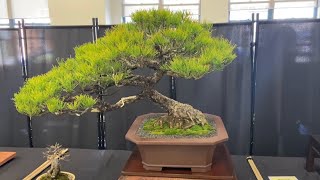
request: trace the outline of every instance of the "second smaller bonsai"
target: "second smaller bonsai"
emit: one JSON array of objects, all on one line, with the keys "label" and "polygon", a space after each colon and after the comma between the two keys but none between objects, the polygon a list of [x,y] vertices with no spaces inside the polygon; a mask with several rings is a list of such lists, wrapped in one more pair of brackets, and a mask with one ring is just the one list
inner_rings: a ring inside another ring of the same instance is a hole
[{"label": "second smaller bonsai", "polygon": [[47,173],[42,175],[37,178],[37,180],[71,180],[75,179],[74,175],[70,173],[61,171],[61,168],[60,161],[67,160],[67,159],[70,155],[68,152],[67,153],[63,147],[57,143],[54,145],[52,145],[47,148],[47,149],[48,150],[43,153],[45,158],[50,162],[50,168],[47,172]]}]

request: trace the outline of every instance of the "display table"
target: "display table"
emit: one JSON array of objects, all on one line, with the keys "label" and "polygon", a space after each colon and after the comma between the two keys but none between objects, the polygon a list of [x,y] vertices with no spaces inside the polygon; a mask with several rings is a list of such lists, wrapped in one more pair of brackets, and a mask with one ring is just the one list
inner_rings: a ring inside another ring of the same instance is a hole
[{"label": "display table", "polygon": [[[75,149],[69,148],[70,154],[69,161],[61,162],[63,171],[67,171],[71,172],[75,175],[77,180],[92,180],[90,179],[99,180],[116,180],[120,175],[122,168],[125,164],[131,153],[130,151],[114,150],[97,150],[79,149]],[[17,152],[16,158],[10,161],[3,166],[0,167],[0,180],[20,180],[24,177],[30,173],[45,161],[42,152],[45,151],[45,148],[18,148],[0,147],[0,151],[13,151]]]},{"label": "display table", "polygon": [[[71,172],[75,174],[77,180],[116,180],[120,177],[121,171],[131,153],[130,151],[114,150],[99,150],[77,149],[70,149],[70,161],[66,162],[62,162],[63,170]],[[305,158],[299,157],[275,157],[253,156],[254,160],[261,173],[266,180],[268,175],[293,175],[302,180],[320,180],[320,176],[317,171],[320,171],[320,161],[316,158],[315,165],[316,172],[308,173],[305,169]],[[39,148],[18,148],[0,147],[0,151],[16,151],[17,153],[16,158],[0,168],[0,180],[12,180],[21,179],[27,175],[45,161],[42,154],[45,149]],[[256,180],[246,160],[246,156],[237,156],[233,155],[232,159],[236,172],[238,180]]]}]

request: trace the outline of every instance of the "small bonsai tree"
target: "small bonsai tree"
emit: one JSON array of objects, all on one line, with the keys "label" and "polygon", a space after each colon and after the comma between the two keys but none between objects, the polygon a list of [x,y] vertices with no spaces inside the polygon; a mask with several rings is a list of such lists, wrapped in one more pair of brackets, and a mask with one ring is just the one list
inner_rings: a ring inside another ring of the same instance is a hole
[{"label": "small bonsai tree", "polygon": [[[177,127],[184,129],[190,128],[195,125],[204,126],[207,122],[204,114],[190,105],[182,103],[167,97],[153,88],[164,75],[189,79],[198,79],[210,72],[221,70],[237,56],[233,52],[235,47],[227,40],[220,37],[212,37],[211,30],[211,25],[200,23],[192,20],[188,14],[183,12],[172,12],[168,10],[150,10],[148,11],[139,11],[133,14],[131,23],[118,25],[107,31],[104,37],[98,39],[96,43],[87,43],[75,48],[75,57],[61,61],[47,73],[28,79],[26,83],[14,97],[15,105],[18,111],[31,117],[38,116],[49,112],[57,115],[65,113],[81,115],[87,112],[103,112],[115,110],[141,99],[148,99],[158,104],[168,112],[168,116],[157,119],[156,123],[161,126],[165,123],[169,124],[170,128]],[[107,97],[112,86],[137,86],[142,90],[137,94],[122,98],[113,103],[108,102],[108,98],[97,98],[101,95]],[[138,75],[135,70],[148,68],[153,72],[148,75]]]},{"label": "small bonsai tree", "polygon": [[50,168],[47,172],[47,175],[42,179],[49,179],[47,180],[56,179],[64,179],[68,180],[69,179],[67,175],[65,175],[61,174],[61,170],[60,161],[65,160],[71,155],[68,153],[64,153],[63,155],[63,150],[62,146],[56,143],[55,145],[52,145],[47,148],[47,149],[48,150],[43,153],[45,158],[50,162]]}]

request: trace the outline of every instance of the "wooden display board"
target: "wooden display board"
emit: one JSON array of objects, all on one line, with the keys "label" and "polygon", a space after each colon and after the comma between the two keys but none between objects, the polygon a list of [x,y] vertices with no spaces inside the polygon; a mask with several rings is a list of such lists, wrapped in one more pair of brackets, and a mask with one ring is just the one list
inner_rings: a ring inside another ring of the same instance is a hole
[{"label": "wooden display board", "polygon": [[0,152],[0,166],[4,165],[5,163],[12,159],[16,156],[16,152]]},{"label": "wooden display board", "polygon": [[165,168],[160,172],[152,171],[148,171],[144,169],[141,162],[141,158],[140,154],[138,150],[133,151],[126,164],[122,172],[122,176],[118,180],[137,180],[142,178],[145,180],[158,180],[163,179],[167,180],[200,179],[228,180],[237,180],[234,168],[232,163],[230,154],[227,148],[224,144],[219,144],[221,145],[217,145],[213,158],[211,171],[203,173],[192,173],[190,169],[186,168],[185,169],[173,168]]}]

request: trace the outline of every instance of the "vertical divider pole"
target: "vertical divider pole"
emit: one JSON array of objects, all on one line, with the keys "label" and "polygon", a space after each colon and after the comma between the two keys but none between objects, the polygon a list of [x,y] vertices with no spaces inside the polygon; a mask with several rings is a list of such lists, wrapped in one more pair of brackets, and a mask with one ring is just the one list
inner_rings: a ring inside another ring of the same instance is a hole
[{"label": "vertical divider pole", "polygon": [[[97,123],[98,129],[98,149],[106,149],[105,130],[105,117],[103,112],[99,112],[98,115],[98,119]],[[98,18],[92,18],[92,22],[93,24],[92,29],[93,41],[94,43],[97,41],[98,37],[98,33],[99,27],[98,22]],[[100,87],[98,98],[99,98],[99,101],[102,101],[103,99],[103,95],[102,97],[103,91]]]},{"label": "vertical divider pole", "polygon": [[[18,21],[18,27],[19,25],[18,31],[19,41],[19,45],[21,56],[22,74],[22,76],[25,83],[29,77],[28,61],[27,44],[26,32],[24,20],[23,18],[20,23],[20,21]],[[31,119],[28,115],[27,117],[28,136],[29,142],[29,147],[34,147],[33,144],[33,136],[32,132],[32,130],[33,132]]]},{"label": "vertical divider pole", "polygon": [[251,156],[253,155],[254,137],[255,118],[256,116],[255,111],[255,107],[256,87],[256,81],[257,61],[257,53],[259,33],[259,14],[256,14],[256,19],[253,13],[252,16],[252,42],[250,43],[250,47],[251,67],[251,110],[250,129],[250,140],[249,155]]}]

